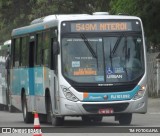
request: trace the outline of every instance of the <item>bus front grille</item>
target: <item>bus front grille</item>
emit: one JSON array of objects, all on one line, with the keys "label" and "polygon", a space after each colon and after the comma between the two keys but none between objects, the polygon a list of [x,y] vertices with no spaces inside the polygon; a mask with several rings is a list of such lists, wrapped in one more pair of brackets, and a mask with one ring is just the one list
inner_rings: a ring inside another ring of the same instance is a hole
[{"label": "bus front grille", "polygon": [[84,104],[82,105],[84,109],[88,112],[97,114],[100,108],[101,109],[107,109],[112,108],[115,114],[115,112],[122,112],[123,111],[128,107],[129,103],[119,103],[117,104]]}]

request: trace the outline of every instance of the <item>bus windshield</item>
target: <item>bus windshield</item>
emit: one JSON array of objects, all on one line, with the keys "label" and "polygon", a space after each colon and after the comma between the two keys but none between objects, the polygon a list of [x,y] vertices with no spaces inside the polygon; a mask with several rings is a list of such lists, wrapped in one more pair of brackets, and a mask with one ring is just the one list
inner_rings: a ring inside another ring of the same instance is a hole
[{"label": "bus windshield", "polygon": [[[143,46],[143,42],[142,37],[140,33],[120,33],[115,35],[104,35],[100,36],[100,34],[96,35],[87,34],[86,36],[84,33],[82,38],[81,34],[67,35],[62,37],[62,70],[64,77],[78,83],[109,83],[130,82],[135,80],[141,77],[144,73],[144,61]],[[89,50],[88,46],[91,48]]]}]

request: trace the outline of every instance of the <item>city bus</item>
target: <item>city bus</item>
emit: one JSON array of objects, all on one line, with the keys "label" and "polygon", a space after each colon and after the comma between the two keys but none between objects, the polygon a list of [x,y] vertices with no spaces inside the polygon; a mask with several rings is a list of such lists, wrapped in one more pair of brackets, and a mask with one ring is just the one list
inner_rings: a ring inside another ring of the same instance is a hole
[{"label": "city bus", "polygon": [[11,38],[12,39],[10,80],[11,100],[12,105],[22,111],[24,120],[25,123],[33,122],[33,116],[32,112],[35,111],[41,115],[44,115],[45,120],[54,126],[63,125],[66,116],[80,116],[84,122],[92,122],[96,123],[102,121],[103,117],[107,116],[111,116],[115,117],[115,121],[118,121],[120,125],[127,125],[131,124],[133,113],[138,113],[145,114],[147,111],[147,78],[146,55],[146,51],[144,33],[142,22],[140,18],[138,17],[123,15],[112,15],[100,13],[94,13],[93,15],[85,14],[55,15],[51,15],[33,20],[30,25],[19,28],[13,30]]},{"label": "city bus", "polygon": [[8,74],[9,68],[8,63],[10,62],[8,62],[10,51],[11,40],[8,40],[4,42],[3,45],[0,46],[0,99],[1,109],[3,109],[3,110],[8,108],[9,102],[9,94],[7,85],[9,80]]}]

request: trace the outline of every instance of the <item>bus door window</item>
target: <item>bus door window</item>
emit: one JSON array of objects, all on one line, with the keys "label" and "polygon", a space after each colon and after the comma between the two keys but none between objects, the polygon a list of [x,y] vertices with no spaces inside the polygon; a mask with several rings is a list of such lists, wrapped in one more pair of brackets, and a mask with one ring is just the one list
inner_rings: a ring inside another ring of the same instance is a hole
[{"label": "bus door window", "polygon": [[35,42],[33,40],[31,43],[30,41],[29,50],[29,67],[34,67],[34,50]]},{"label": "bus door window", "polygon": [[[54,51],[53,47],[53,43],[58,41],[57,38],[57,28],[56,28],[52,30],[51,31],[51,37],[52,35],[51,40],[50,46],[51,44],[50,50],[51,48],[51,52],[50,59],[51,57],[50,61],[50,65],[51,69],[55,70],[55,74],[57,74],[57,62],[58,64],[57,59],[57,55],[53,55],[53,49]],[[53,35],[52,33],[53,31]]]},{"label": "bus door window", "polygon": [[25,67],[29,64],[27,63],[28,61],[28,55],[27,51],[28,53],[27,39],[29,37],[22,37],[21,42],[21,66]]},{"label": "bus door window", "polygon": [[42,33],[38,33],[40,34],[37,34],[36,39],[36,65],[41,65],[43,61],[42,58],[43,54],[42,53],[42,44],[43,40],[42,37]]},{"label": "bus door window", "polygon": [[47,31],[43,33],[43,51],[42,49],[43,53],[43,65],[48,66],[49,60],[49,53],[47,52],[49,52],[48,48],[49,50],[50,40],[50,31]]}]

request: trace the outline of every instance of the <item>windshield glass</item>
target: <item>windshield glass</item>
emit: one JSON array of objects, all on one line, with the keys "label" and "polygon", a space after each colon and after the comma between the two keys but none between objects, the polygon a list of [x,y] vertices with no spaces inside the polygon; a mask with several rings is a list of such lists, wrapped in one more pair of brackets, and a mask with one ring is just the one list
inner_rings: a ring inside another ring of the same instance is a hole
[{"label": "windshield glass", "polygon": [[108,83],[125,82],[129,82],[135,80],[141,76],[144,72],[143,53],[142,38],[140,34],[133,34],[127,35],[127,34],[112,36],[91,36],[87,35],[87,36],[83,34],[83,36],[76,34],[78,35],[69,35],[62,38],[62,69],[64,77],[65,77],[75,82],[84,83]]}]

